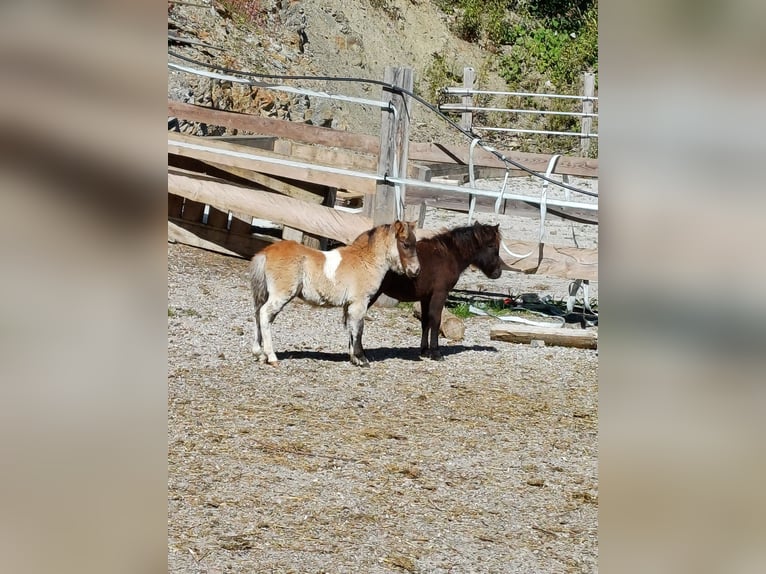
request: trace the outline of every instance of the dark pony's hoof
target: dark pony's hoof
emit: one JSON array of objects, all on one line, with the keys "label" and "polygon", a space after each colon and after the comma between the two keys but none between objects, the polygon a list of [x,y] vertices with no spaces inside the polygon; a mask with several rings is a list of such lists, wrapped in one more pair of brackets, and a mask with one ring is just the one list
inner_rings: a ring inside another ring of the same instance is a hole
[{"label": "dark pony's hoof", "polygon": [[439,350],[425,349],[421,349],[420,354],[421,359],[429,358],[435,361],[440,361],[444,360],[444,358]]}]

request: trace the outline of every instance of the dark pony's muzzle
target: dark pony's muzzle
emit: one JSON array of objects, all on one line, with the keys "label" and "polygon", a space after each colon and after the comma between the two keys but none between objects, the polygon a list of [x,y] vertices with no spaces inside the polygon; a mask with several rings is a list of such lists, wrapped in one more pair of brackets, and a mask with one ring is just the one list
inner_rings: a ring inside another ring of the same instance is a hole
[{"label": "dark pony's muzzle", "polygon": [[420,271],[420,267],[419,265],[417,266],[409,266],[405,269],[405,273],[407,277],[411,278],[415,278],[419,275]]},{"label": "dark pony's muzzle", "polygon": [[502,273],[502,269],[499,267],[494,270],[487,276],[491,279],[496,279],[500,277]]}]

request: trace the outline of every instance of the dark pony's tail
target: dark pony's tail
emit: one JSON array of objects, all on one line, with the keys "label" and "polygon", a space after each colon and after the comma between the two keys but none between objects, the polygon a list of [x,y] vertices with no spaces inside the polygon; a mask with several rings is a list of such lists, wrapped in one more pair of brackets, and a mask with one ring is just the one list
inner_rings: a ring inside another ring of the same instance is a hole
[{"label": "dark pony's tail", "polygon": [[266,258],[264,254],[256,254],[251,261],[249,268],[249,275],[254,304],[257,311],[265,302],[268,298],[268,291],[265,268]]}]

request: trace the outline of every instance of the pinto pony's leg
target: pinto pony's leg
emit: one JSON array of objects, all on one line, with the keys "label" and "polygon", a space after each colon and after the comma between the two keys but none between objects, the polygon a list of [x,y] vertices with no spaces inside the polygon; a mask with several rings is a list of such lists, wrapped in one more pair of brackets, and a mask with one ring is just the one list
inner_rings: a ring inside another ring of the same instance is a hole
[{"label": "pinto pony's leg", "polygon": [[262,338],[260,318],[260,310],[262,306],[257,303],[255,304],[254,321],[254,336],[252,350],[253,354],[257,357],[260,362],[266,360],[266,356],[263,352],[262,347]]},{"label": "pinto pony's leg", "polygon": [[274,365],[278,363],[277,357],[273,348],[271,325],[278,314],[290,299],[276,297],[272,294],[266,302],[261,307],[259,313],[259,328],[261,335],[263,348],[262,353],[268,363]]},{"label": "pinto pony's leg", "polygon": [[263,305],[269,296],[265,272],[265,255],[258,254],[252,259],[249,270],[254,307],[254,331],[252,351],[259,361],[263,361],[267,358],[262,349],[262,337],[260,317],[260,311]]},{"label": "pinto pony's leg", "polygon": [[362,340],[364,325],[364,319],[367,309],[367,301],[355,302],[347,306],[345,310],[345,320],[349,335],[349,356],[352,364],[363,367],[369,367],[369,362],[364,353],[362,344]]}]

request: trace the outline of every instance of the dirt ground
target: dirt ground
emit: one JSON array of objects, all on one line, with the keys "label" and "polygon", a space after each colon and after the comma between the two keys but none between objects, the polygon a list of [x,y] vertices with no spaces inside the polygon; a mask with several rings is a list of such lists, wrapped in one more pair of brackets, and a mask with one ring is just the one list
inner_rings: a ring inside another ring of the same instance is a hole
[{"label": "dirt ground", "polygon": [[[318,309],[294,301],[275,319],[274,339],[280,367],[258,364],[251,355],[252,305],[246,281],[246,261],[180,245],[168,244],[168,566],[170,572],[259,572],[586,573],[597,572],[598,486],[597,351],[513,344],[489,340],[493,317],[473,317],[465,320],[465,339],[455,342],[441,341],[446,361],[418,360],[419,324],[407,307],[372,307],[365,325],[364,342],[372,368],[361,369],[348,363],[340,309]],[[556,296],[564,295],[566,282],[505,273],[496,283],[468,270],[461,281],[465,287],[480,285],[528,291],[540,288]],[[428,226],[446,223],[428,216]]]}]

